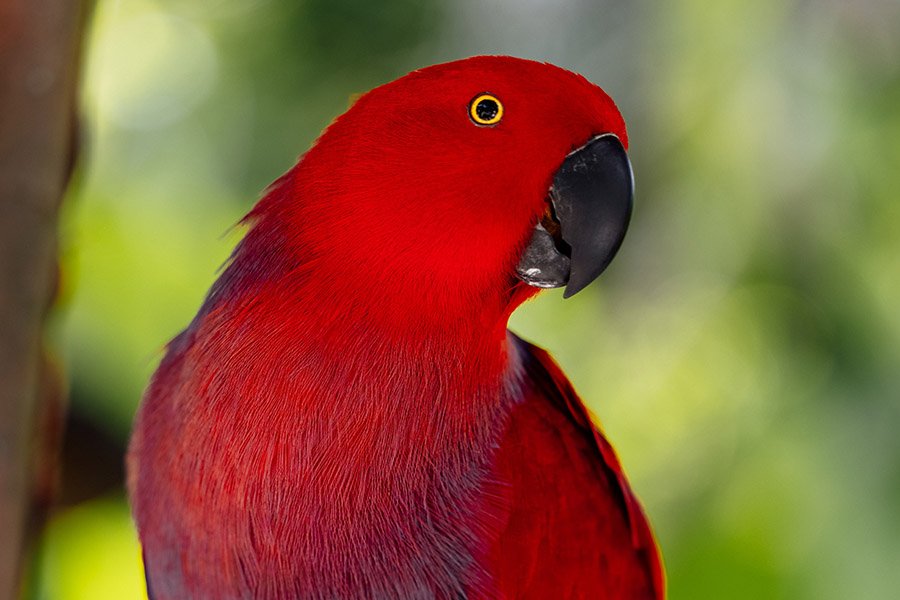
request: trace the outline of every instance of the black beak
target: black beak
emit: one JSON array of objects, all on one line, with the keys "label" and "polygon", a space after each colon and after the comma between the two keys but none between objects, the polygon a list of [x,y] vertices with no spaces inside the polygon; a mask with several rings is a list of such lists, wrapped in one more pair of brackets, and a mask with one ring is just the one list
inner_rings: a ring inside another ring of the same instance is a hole
[{"label": "black beak", "polygon": [[530,285],[545,288],[567,286],[563,297],[568,298],[583,289],[601,274],[613,259],[623,240],[632,212],[634,183],[630,162],[620,140],[614,134],[606,134],[594,138],[584,146],[568,155],[555,175],[550,192],[550,205],[547,213],[537,225],[516,269],[518,277]]}]

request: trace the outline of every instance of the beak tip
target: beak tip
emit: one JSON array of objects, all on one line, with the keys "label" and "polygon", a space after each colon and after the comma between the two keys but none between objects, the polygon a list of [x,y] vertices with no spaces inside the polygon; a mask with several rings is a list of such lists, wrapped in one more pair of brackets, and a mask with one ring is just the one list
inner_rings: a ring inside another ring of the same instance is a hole
[{"label": "beak tip", "polygon": [[599,275],[599,273],[585,277],[579,274],[576,274],[570,278],[565,288],[563,298],[567,299],[577,294],[589,286]]}]

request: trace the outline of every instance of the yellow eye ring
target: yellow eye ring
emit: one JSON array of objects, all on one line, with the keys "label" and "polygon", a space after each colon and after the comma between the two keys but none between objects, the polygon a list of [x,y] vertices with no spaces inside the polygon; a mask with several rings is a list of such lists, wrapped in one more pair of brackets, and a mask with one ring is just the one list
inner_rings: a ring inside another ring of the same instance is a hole
[{"label": "yellow eye ring", "polygon": [[469,114],[470,118],[476,125],[483,126],[491,126],[495,125],[502,119],[504,111],[503,106],[499,99],[492,95],[487,93],[482,93],[475,97],[469,104]]}]

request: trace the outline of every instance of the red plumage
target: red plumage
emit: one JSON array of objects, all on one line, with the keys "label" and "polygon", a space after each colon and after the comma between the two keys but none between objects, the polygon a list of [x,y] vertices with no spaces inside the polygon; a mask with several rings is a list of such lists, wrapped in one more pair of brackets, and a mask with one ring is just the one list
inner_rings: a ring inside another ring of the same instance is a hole
[{"label": "red plumage", "polygon": [[[420,70],[366,94],[326,132],[293,169],[276,182],[247,218],[250,229],[192,323],[170,344],[139,411],[129,454],[129,490],[143,547],[149,587],[154,600],[256,598],[663,598],[662,574],[653,535],[613,453],[559,369],[546,354],[505,332],[510,313],[537,290],[515,279],[515,265],[544,209],[553,174],[567,154],[597,134],[610,132],[626,143],[623,119],[607,95],[581,77],[549,65],[505,57],[480,57]],[[503,122],[494,128],[476,127],[467,116],[468,101],[486,90],[504,102]]]}]

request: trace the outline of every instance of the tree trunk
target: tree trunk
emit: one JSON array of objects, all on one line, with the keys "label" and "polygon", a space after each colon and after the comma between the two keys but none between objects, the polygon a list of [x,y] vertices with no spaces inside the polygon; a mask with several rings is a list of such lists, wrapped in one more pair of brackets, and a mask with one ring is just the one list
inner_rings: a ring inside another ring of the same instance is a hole
[{"label": "tree trunk", "polygon": [[73,166],[76,134],[76,90],[81,37],[86,9],[82,0],[0,0],[0,541],[0,600],[17,598],[25,555],[41,523],[55,477],[64,385],[42,348],[44,321],[55,294],[57,275],[57,231],[58,209]]}]

